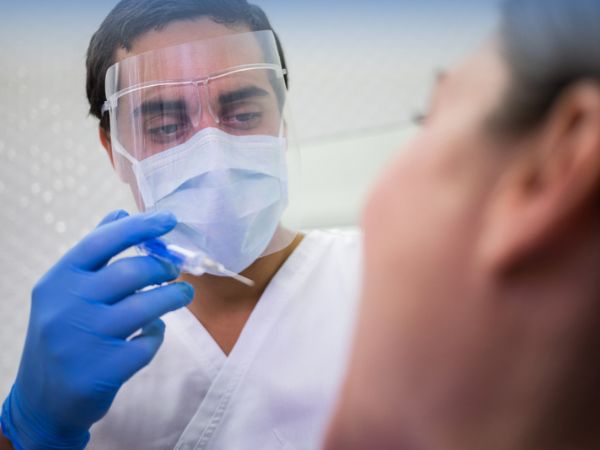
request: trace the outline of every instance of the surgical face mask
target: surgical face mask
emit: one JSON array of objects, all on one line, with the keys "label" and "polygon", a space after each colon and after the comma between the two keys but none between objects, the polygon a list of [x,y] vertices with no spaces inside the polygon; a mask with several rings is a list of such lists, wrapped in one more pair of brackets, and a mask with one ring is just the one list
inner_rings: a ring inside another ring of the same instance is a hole
[{"label": "surgical face mask", "polygon": [[[206,128],[184,143],[139,161],[132,159],[119,143],[115,141],[115,150],[130,161],[145,210],[170,211],[178,218],[178,225],[172,232],[163,237],[164,242],[189,250],[203,253],[232,272],[239,273],[248,267],[265,252],[279,225],[280,220],[287,203],[287,173],[285,161],[286,142],[284,138],[262,135],[233,136],[215,128]],[[215,271],[207,270],[215,275],[221,275]]]}]

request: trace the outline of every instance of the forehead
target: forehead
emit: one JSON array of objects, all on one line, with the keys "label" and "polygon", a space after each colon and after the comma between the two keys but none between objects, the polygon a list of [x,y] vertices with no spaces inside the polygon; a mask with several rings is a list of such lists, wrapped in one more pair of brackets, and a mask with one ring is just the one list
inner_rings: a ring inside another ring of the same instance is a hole
[{"label": "forehead", "polygon": [[173,22],[158,30],[152,30],[142,35],[135,40],[130,50],[122,48],[117,51],[116,62],[121,63],[120,76],[122,85],[128,85],[127,79],[133,76],[138,82],[143,81],[200,77],[244,64],[251,64],[263,62],[265,58],[258,41],[250,33],[250,29],[244,25],[225,25],[217,23],[209,18],[202,18],[194,20]]},{"label": "forehead", "polygon": [[496,37],[492,37],[460,63],[447,73],[442,82],[442,100],[456,113],[461,113],[468,116],[474,115],[478,117],[495,109],[500,103],[508,84],[509,76],[507,68],[502,56],[500,42]]}]

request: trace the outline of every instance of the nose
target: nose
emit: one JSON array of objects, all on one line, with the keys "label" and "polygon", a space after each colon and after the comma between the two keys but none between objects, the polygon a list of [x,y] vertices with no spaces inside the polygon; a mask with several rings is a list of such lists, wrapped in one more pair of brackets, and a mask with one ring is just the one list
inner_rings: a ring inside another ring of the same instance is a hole
[{"label": "nose", "polygon": [[193,123],[195,131],[200,131],[206,128],[219,128],[220,124],[220,120],[219,117],[213,109],[210,100],[209,87],[206,83],[202,83],[197,86],[198,104],[198,109],[195,122]]}]

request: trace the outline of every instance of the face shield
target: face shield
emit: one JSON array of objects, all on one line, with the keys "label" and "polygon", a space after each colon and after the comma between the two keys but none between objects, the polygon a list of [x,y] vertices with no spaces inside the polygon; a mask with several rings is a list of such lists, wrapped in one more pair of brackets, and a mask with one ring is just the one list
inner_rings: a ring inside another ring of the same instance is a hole
[{"label": "face shield", "polygon": [[129,184],[141,211],[171,211],[178,219],[178,226],[151,247],[152,254],[165,246],[187,261],[208,261],[203,268],[183,264],[183,270],[196,274],[207,272],[217,275],[242,272],[258,258],[281,250],[291,244],[296,234],[281,226],[281,218],[289,200],[289,167],[290,153],[285,80],[274,35],[270,30],[231,35],[164,48],[127,58],[115,64],[107,70],[105,111],[109,112],[114,165],[121,179]]}]

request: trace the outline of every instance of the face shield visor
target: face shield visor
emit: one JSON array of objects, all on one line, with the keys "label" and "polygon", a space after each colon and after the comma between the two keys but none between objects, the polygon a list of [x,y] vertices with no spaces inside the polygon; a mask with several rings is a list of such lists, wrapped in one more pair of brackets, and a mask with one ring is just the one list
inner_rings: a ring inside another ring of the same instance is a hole
[{"label": "face shield visor", "polygon": [[203,268],[183,264],[183,270],[197,274],[208,272],[218,275],[231,272],[240,273],[260,257],[282,250],[291,244],[296,234],[281,226],[281,218],[289,200],[289,162],[295,159],[290,157],[285,79],[274,35],[270,30],[231,35],[164,48],[127,58],[110,67],[106,76],[106,102],[103,109],[110,114],[111,143],[115,168],[122,180],[129,183],[140,211],[171,211],[179,219],[176,229],[161,239],[164,244],[189,260],[211,262]]}]

